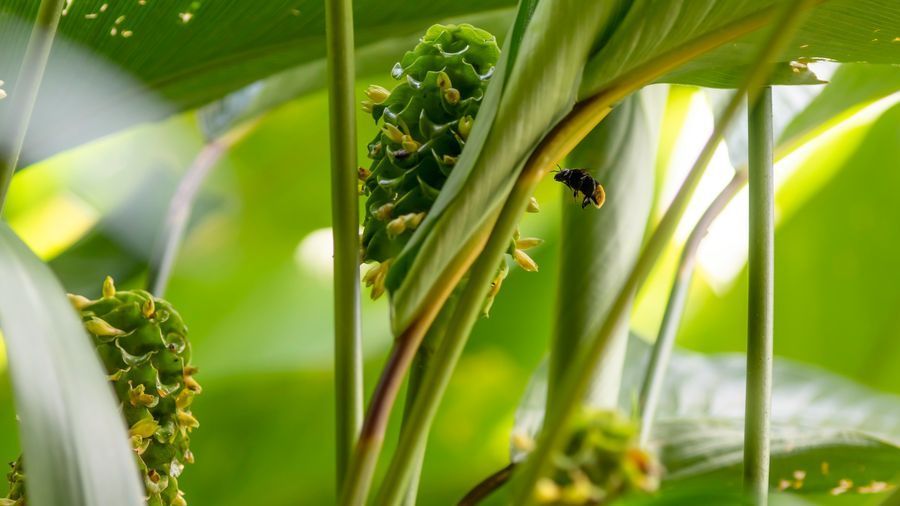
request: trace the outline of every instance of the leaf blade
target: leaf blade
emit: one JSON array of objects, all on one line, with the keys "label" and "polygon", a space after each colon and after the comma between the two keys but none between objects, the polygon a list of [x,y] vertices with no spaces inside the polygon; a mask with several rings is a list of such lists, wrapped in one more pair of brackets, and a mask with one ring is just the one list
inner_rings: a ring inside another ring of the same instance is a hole
[{"label": "leaf blade", "polygon": [[119,504],[126,506],[143,505],[143,490],[124,424],[105,376],[88,337],[75,313],[52,274],[5,225],[0,225],[0,276],[4,281],[0,294],[0,322],[3,328],[18,411],[21,419],[20,428],[28,475],[29,502],[38,506],[64,504],[74,505]]}]

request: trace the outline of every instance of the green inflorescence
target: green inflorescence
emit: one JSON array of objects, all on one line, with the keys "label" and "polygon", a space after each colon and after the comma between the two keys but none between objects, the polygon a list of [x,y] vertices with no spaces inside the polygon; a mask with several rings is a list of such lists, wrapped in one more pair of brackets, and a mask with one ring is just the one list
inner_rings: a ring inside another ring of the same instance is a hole
[{"label": "green inflorescence", "polygon": [[[187,338],[187,328],[178,312],[166,301],[155,297],[143,290],[117,291],[110,277],[104,283],[102,297],[96,300],[70,295],[72,303],[80,313],[85,328],[91,336],[121,406],[146,490],[148,506],[187,506],[177,480],[186,463],[193,463],[194,458],[189,448],[189,433],[199,425],[190,408],[194,396],[201,392],[201,387],[193,377],[197,369],[190,365],[191,348]],[[0,505],[25,506],[25,476],[20,458],[9,475],[10,491],[6,500],[0,499]]]},{"label": "green inflorescence", "polygon": [[[372,287],[372,297],[376,298],[384,292],[384,279],[391,262],[401,251],[429,211],[462,153],[500,56],[500,50],[492,34],[467,24],[454,25],[435,25],[429,28],[416,47],[405,55],[392,69],[392,78],[402,81],[390,91],[379,86],[369,86],[363,107],[382,128],[368,146],[368,153],[372,161],[370,169],[360,169],[360,177],[363,181],[362,193],[367,196],[362,241],[362,261],[378,265],[369,270],[364,280]],[[528,270],[536,270],[536,264],[515,244],[511,249],[517,262]],[[504,261],[493,284],[487,307],[507,272]]]},{"label": "green inflorescence", "polygon": [[535,491],[535,498],[539,504],[565,505],[600,505],[609,504],[631,492],[652,492],[658,487],[661,467],[650,454],[638,446],[638,425],[617,411],[585,411],[576,422],[565,449],[554,458],[554,468],[551,475],[538,481]]}]

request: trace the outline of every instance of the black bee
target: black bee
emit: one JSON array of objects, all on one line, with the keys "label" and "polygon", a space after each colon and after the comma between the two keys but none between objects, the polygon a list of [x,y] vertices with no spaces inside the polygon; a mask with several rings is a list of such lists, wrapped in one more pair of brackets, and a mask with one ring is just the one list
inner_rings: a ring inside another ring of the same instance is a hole
[{"label": "black bee", "polygon": [[605,200],[605,192],[603,186],[596,180],[591,175],[587,170],[581,169],[560,169],[555,171],[554,180],[562,183],[573,190],[573,197],[577,197],[580,191],[584,196],[582,203],[582,210],[591,202],[597,208],[601,207]]}]

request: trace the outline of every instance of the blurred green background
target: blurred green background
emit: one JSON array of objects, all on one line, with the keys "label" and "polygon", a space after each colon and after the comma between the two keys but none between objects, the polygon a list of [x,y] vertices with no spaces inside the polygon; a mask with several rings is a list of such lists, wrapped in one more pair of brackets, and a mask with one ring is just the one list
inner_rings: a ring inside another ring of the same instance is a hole
[{"label": "blurred green background", "polygon": [[[193,405],[202,426],[192,436],[197,463],[187,468],[182,479],[189,503],[203,506],[325,504],[333,502],[334,492],[329,180],[326,95],[318,91],[274,110],[220,162],[205,185],[167,293],[187,321],[204,392]],[[840,128],[784,165],[790,172],[779,185],[776,284],[776,354],[823,367],[880,390],[900,394],[900,198],[900,106]],[[16,175],[5,217],[17,232],[56,269],[69,290],[95,295],[105,274],[118,274],[121,287],[140,287],[145,282],[141,266],[152,247],[171,191],[204,143],[194,112],[156,124],[141,126],[51,158]],[[514,412],[530,375],[543,356],[551,330],[557,275],[558,221],[564,192],[549,179],[536,192],[543,211],[523,217],[522,235],[542,237],[546,242],[532,253],[541,268],[537,274],[513,269],[488,318],[477,326],[441,408],[430,440],[419,503],[451,504],[480,479],[506,463]],[[713,230],[696,276],[679,342],[698,351],[742,351],[745,337],[747,276],[740,252],[741,216],[737,208],[721,231]],[[674,142],[660,153],[661,201],[705,138],[711,110],[694,88],[681,88],[671,96],[663,130]],[[632,327],[650,339],[656,332],[678,251],[675,244],[641,294]],[[363,302],[367,399],[390,343],[385,300]],[[10,461],[18,454],[17,431],[8,376],[0,375],[0,455]],[[727,178],[727,158],[719,157],[697,200],[710,199]],[[377,131],[369,119],[359,118],[360,160],[364,164],[365,142]],[[396,419],[386,451],[396,437]]]}]

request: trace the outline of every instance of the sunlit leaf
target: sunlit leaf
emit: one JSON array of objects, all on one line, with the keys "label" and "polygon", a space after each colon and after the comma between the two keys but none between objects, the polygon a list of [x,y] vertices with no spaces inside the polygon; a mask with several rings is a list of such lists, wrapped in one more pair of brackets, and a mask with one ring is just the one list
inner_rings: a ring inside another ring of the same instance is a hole
[{"label": "sunlit leaf", "polygon": [[[558,380],[581,348],[594,334],[603,321],[639,252],[653,201],[656,149],[662,112],[666,102],[666,87],[653,87],[642,91],[625,101],[578,146],[566,162],[568,167],[588,169],[606,188],[606,203],[599,211],[592,206],[582,210],[581,204],[582,195],[572,198],[572,190],[564,189],[562,229],[559,266],[556,326],[551,354],[551,381]],[[627,328],[622,328],[602,366],[605,381],[600,382],[615,404],[627,338]]]},{"label": "sunlit leaf", "polygon": [[143,491],[124,422],[90,340],[60,286],[48,268],[4,225],[0,225],[0,322],[4,335],[16,399],[28,484],[29,504],[36,506],[74,505],[79,506],[111,505],[138,506],[144,504]]}]

